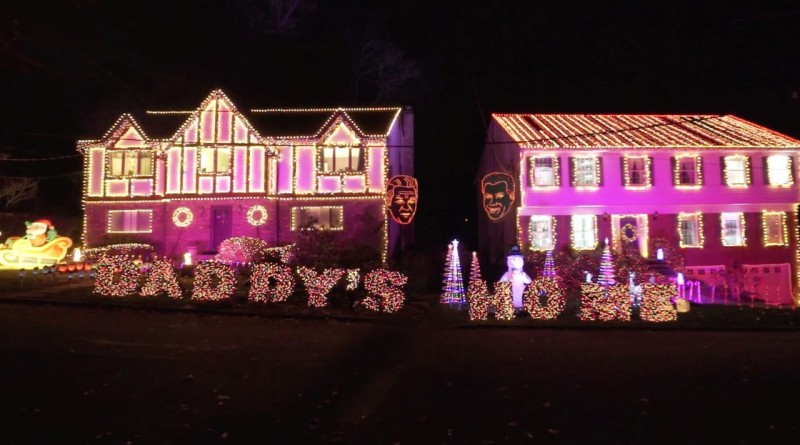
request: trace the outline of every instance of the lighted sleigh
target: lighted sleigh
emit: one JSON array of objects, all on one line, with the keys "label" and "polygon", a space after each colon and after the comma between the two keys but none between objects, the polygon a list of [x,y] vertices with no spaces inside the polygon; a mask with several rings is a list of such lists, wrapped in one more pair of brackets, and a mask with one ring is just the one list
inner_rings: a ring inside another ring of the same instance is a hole
[{"label": "lighted sleigh", "polygon": [[69,249],[73,243],[71,239],[66,237],[58,237],[38,247],[33,246],[29,239],[18,237],[10,237],[6,243],[7,248],[0,248],[0,269],[31,269],[45,265],[51,265],[57,263],[65,258]]}]

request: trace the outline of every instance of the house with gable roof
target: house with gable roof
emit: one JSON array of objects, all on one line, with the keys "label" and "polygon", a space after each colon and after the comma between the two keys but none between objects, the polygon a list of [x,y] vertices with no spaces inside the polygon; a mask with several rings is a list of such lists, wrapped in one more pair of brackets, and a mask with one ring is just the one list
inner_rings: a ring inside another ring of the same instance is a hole
[{"label": "house with gable roof", "polygon": [[387,217],[385,208],[386,182],[393,175],[413,175],[413,114],[410,107],[289,109],[257,109],[244,113],[220,90],[215,90],[194,110],[154,111],[138,118],[124,113],[100,139],[78,141],[78,149],[84,156],[83,245],[90,248],[120,242],[140,242],[153,245],[159,254],[178,257],[184,253],[214,254],[223,240],[236,236],[257,237],[276,247],[294,242],[301,231],[311,228],[332,231],[336,241],[373,250],[383,260],[413,242],[413,224],[401,226]]},{"label": "house with gable roof", "polygon": [[509,174],[514,184],[507,186],[514,198],[511,211],[502,214],[493,190],[480,196],[486,210],[479,217],[479,239],[484,265],[504,270],[506,249],[515,243],[531,251],[571,249],[579,251],[602,248],[606,239],[615,252],[630,246],[644,258],[657,259],[653,241],[657,239],[672,246],[685,258],[685,279],[712,286],[737,298],[745,293],[768,303],[792,304],[798,284],[798,156],[800,141],[733,115],[661,115],[493,113],[477,178],[493,173]]}]

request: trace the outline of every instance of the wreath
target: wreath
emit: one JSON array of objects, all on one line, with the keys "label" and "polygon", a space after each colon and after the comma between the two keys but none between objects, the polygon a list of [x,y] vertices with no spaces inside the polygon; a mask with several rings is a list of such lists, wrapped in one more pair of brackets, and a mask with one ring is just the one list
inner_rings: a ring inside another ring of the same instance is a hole
[{"label": "wreath", "polygon": [[175,226],[181,228],[188,227],[192,223],[193,219],[193,213],[189,208],[185,207],[179,207],[173,212],[172,216],[172,220]]},{"label": "wreath", "polygon": [[[638,228],[630,223],[626,223],[622,228],[621,231],[621,239],[627,242],[632,243],[638,239]],[[628,234],[630,231],[630,235]]]},{"label": "wreath", "polygon": [[[529,314],[531,318],[540,319],[554,319],[564,310],[566,303],[566,299],[565,290],[558,278],[551,278],[540,276],[533,280],[527,287],[523,296],[523,307]],[[545,293],[547,302],[543,306],[539,300],[540,293]]]},{"label": "wreath", "polygon": [[[266,208],[262,205],[255,205],[250,207],[247,213],[247,222],[253,226],[260,226],[266,223],[268,216]],[[255,219],[254,215],[258,212],[260,212],[260,217]]]}]

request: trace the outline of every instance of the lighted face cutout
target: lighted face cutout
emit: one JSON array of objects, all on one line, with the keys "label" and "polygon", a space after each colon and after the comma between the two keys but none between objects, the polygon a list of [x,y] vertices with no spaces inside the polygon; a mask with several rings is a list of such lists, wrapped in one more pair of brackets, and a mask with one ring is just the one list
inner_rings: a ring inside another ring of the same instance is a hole
[{"label": "lighted face cutout", "polygon": [[494,172],[484,176],[481,183],[482,187],[484,209],[490,220],[495,221],[499,220],[506,216],[510,210],[515,200],[514,180],[509,174],[498,172]]},{"label": "lighted face cutout", "polygon": [[400,224],[411,224],[417,209],[418,193],[418,183],[416,178],[404,175],[399,175],[391,178],[387,183],[386,205],[392,219]]}]

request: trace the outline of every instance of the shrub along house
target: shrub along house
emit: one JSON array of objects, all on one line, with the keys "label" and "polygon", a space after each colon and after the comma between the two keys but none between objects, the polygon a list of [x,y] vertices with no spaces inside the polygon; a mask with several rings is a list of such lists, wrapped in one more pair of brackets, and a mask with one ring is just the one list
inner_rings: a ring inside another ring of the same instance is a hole
[{"label": "shrub along house", "polygon": [[413,229],[387,219],[384,201],[387,178],[400,174],[413,175],[413,115],[410,108],[270,109],[241,112],[221,90],[215,90],[194,110],[149,112],[137,119],[128,114],[122,115],[101,139],[78,141],[78,149],[85,156],[83,245],[93,247],[120,242],[141,242],[153,245],[160,254],[178,257],[185,252],[213,254],[223,240],[236,236],[258,237],[275,246],[294,242],[300,232],[310,227],[333,232],[335,241],[344,246],[372,251],[384,259],[413,238]]},{"label": "shrub along house", "polygon": [[[797,286],[798,210],[797,157],[800,141],[731,115],[641,115],[493,114],[480,167],[478,179],[492,172],[509,173],[514,180],[512,211],[500,219],[482,213],[479,223],[480,248],[487,264],[503,264],[504,251],[515,242],[532,250],[559,250],[567,246],[577,250],[594,250],[608,238],[616,252],[629,243],[645,258],[655,257],[648,241],[656,237],[667,240],[685,257],[687,279],[711,282],[733,270],[747,273],[747,288],[768,302],[792,303],[792,286]],[[493,196],[489,192],[481,197],[487,207]]]}]

